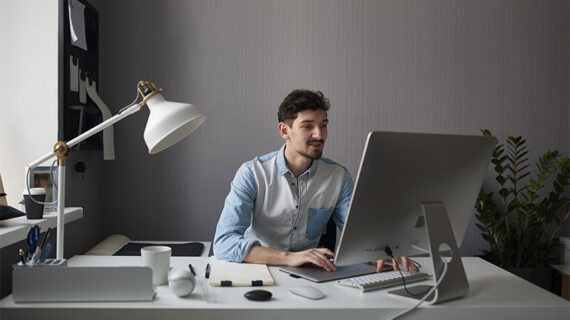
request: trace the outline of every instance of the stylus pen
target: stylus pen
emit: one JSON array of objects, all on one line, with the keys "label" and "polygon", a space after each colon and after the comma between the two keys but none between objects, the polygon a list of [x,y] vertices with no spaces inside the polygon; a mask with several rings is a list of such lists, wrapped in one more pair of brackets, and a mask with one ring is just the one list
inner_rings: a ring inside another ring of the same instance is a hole
[{"label": "stylus pen", "polygon": [[208,263],[205,270],[205,278],[209,278],[210,274],[210,264]]},{"label": "stylus pen", "polygon": [[44,251],[43,249],[39,262],[41,263],[45,262],[51,250],[51,243],[47,243],[47,244]]}]

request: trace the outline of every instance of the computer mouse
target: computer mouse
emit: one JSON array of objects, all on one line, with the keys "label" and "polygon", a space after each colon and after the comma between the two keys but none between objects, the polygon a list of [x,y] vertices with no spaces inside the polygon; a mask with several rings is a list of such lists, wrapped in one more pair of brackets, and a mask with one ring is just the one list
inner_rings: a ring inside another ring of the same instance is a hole
[{"label": "computer mouse", "polygon": [[258,301],[267,301],[271,299],[272,295],[272,293],[266,290],[263,290],[260,289],[256,290],[252,290],[245,293],[243,296],[249,300]]},{"label": "computer mouse", "polygon": [[320,290],[314,287],[308,286],[300,286],[298,287],[294,287],[289,289],[290,292],[297,295],[310,299],[317,300],[322,298],[326,295]]}]

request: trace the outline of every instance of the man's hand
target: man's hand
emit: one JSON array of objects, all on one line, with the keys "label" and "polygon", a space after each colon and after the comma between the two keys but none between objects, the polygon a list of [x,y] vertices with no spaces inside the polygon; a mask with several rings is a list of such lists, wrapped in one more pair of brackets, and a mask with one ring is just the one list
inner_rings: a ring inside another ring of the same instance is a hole
[{"label": "man's hand", "polygon": [[[400,262],[403,266],[405,271],[408,272],[410,268],[410,265],[413,271],[418,272],[419,270],[418,268],[409,257],[398,257],[394,259],[390,259],[392,260],[393,267],[395,271],[399,271],[399,264]],[[377,267],[376,271],[381,272],[383,267],[386,260],[378,260],[377,263]]]},{"label": "man's hand", "polygon": [[287,252],[286,263],[288,265],[294,267],[300,266],[306,263],[310,263],[315,265],[321,267],[327,271],[335,271],[336,269],[335,265],[330,261],[328,256],[334,257],[334,253],[330,250],[325,248],[314,248],[303,251],[297,252]]},{"label": "man's hand", "polygon": [[314,248],[299,252],[290,252],[272,248],[263,247],[259,245],[253,245],[243,261],[243,262],[273,265],[286,265],[295,267],[300,266],[306,263],[310,263],[323,268],[327,271],[334,271],[337,269],[327,256],[334,257],[334,253],[330,250],[325,248]]}]

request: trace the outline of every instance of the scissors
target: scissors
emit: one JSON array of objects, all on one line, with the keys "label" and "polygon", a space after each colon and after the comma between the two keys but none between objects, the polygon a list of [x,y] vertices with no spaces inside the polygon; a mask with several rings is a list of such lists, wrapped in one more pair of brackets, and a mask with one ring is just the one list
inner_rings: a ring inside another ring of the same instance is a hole
[{"label": "scissors", "polygon": [[34,225],[29,231],[27,235],[27,258],[30,259],[34,253],[36,249],[39,238],[40,231],[40,227],[38,225]]}]

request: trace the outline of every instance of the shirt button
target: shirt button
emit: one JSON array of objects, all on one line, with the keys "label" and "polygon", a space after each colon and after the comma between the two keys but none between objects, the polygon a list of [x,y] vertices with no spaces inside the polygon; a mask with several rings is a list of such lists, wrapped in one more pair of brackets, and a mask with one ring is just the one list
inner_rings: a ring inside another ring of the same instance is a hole
[{"label": "shirt button", "polygon": [[294,206],[297,208],[298,208],[298,205]]},{"label": "shirt button", "polygon": [[293,226],[295,227],[292,229],[297,230],[297,226]]}]

